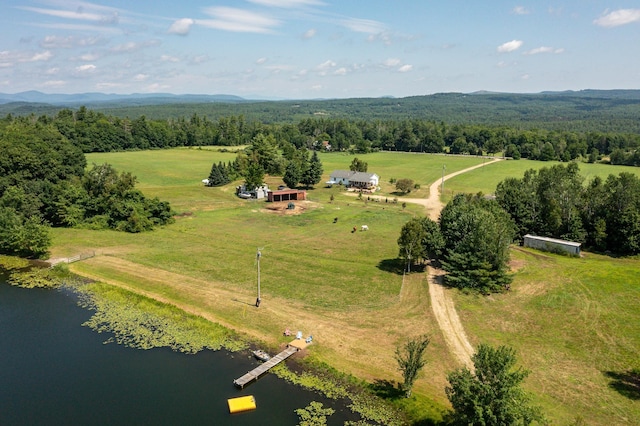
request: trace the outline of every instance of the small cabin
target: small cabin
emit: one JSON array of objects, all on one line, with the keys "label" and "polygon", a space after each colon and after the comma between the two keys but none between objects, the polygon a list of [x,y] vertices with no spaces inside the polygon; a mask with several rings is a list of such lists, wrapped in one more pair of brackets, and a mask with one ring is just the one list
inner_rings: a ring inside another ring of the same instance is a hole
[{"label": "small cabin", "polygon": [[566,253],[575,256],[580,256],[580,251],[581,243],[545,237],[537,236],[528,234],[523,237],[523,246],[545,251],[560,253]]},{"label": "small cabin", "polygon": [[267,201],[270,202],[295,201],[299,201],[306,200],[306,191],[302,190],[290,189],[282,189],[284,190],[273,191],[269,191],[267,197]]}]

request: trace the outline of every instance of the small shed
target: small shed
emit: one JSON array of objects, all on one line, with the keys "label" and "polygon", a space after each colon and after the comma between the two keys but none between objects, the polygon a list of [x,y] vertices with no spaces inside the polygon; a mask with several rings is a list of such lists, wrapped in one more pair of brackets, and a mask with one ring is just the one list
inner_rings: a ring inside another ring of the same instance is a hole
[{"label": "small shed", "polygon": [[559,253],[560,252],[569,254],[575,256],[580,256],[580,249],[581,243],[545,237],[537,236],[528,234],[523,237],[523,246],[546,251]]},{"label": "small shed", "polygon": [[267,202],[273,202],[290,201],[294,200],[297,201],[306,200],[306,191],[302,190],[290,189],[285,189],[283,190],[273,191],[269,191],[267,197]]}]

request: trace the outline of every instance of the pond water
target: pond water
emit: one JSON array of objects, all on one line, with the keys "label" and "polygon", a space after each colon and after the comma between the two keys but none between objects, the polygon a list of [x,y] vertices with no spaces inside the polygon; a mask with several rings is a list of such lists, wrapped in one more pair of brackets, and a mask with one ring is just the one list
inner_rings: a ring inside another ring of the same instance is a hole
[{"label": "pond water", "polygon": [[[327,419],[329,425],[341,425],[347,420],[357,420],[358,416],[351,413],[342,402],[327,400],[316,394],[292,385],[268,373],[258,381],[240,390],[234,387],[233,380],[256,366],[258,362],[247,352],[233,354],[226,351],[203,351],[192,356],[162,348],[143,351],[114,344],[103,344],[111,336],[97,333],[80,325],[91,316],[91,312],[78,306],[76,294],[65,290],[22,289],[10,286],[0,278],[0,425],[200,425],[296,425],[300,421],[293,410],[305,407],[312,401],[319,401],[337,411]],[[227,398],[254,394],[257,406],[255,411],[229,415]]]}]

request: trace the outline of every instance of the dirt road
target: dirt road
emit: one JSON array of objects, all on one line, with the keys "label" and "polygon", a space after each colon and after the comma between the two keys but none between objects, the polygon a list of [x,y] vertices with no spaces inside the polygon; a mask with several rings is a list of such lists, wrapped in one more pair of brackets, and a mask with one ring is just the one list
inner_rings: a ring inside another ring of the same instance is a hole
[{"label": "dirt road", "polygon": [[[442,285],[443,271],[427,267],[429,291],[433,313],[443,334],[448,347],[460,363],[471,369],[473,365],[471,360],[474,350],[468,339],[458,316],[453,302],[448,294],[449,290]],[[426,199],[420,199],[404,200],[410,202],[419,202],[425,206],[431,219],[437,221],[441,211],[444,206],[440,200],[440,191],[443,179],[439,179],[430,186],[430,196]],[[444,176],[444,181],[458,175],[500,160],[496,159],[484,164],[475,166]]]}]

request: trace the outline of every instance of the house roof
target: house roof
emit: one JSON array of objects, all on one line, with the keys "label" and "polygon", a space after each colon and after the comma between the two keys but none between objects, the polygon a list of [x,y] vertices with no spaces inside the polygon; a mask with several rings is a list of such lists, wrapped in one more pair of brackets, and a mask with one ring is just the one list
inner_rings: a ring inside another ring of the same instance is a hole
[{"label": "house roof", "polygon": [[564,240],[557,239],[546,237],[537,236],[528,234],[523,236],[523,238],[527,238],[535,240],[543,241],[553,243],[566,245],[570,246],[579,247],[581,246],[581,243]]},{"label": "house roof", "polygon": [[331,173],[331,178],[338,178],[347,179],[351,177],[355,172],[346,170],[336,170]]},{"label": "house roof", "polygon": [[355,182],[369,182],[375,177],[373,176],[377,177],[377,174],[374,173],[356,172],[349,178],[350,181]]}]

